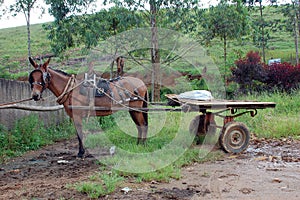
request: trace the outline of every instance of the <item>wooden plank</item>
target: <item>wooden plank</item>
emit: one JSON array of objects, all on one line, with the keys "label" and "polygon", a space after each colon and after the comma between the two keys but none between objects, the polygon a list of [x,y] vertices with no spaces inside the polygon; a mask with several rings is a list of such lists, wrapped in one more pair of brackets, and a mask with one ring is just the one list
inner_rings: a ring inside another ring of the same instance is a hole
[{"label": "wooden plank", "polygon": [[182,109],[180,108],[169,108],[165,107],[159,108],[158,107],[154,108],[137,108],[117,107],[100,107],[96,106],[92,107],[86,106],[69,106],[70,109],[77,110],[84,110],[89,111],[87,110],[96,111],[127,111],[132,110],[144,112],[159,111],[182,111]]},{"label": "wooden plank", "polygon": [[166,97],[176,102],[180,102],[182,104],[188,105],[194,108],[192,109],[195,110],[195,106],[196,106],[200,109],[219,109],[230,108],[234,109],[238,108],[243,109],[258,109],[271,108],[275,108],[276,104],[277,103],[271,102],[266,102],[250,101],[244,100],[246,101],[226,100],[220,100],[216,99],[209,101],[204,101],[178,98],[178,95],[174,94],[167,94]]}]

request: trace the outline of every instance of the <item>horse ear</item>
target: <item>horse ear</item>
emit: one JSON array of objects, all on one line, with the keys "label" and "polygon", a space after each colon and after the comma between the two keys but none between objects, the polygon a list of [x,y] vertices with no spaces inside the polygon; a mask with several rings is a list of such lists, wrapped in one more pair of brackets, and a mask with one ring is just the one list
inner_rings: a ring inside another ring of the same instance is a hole
[{"label": "horse ear", "polygon": [[43,64],[43,68],[47,69],[48,66],[50,62],[51,58],[47,58],[49,59]]},{"label": "horse ear", "polygon": [[36,62],[30,57],[29,56],[29,60],[31,64],[34,68],[38,68],[38,64],[36,64]]}]

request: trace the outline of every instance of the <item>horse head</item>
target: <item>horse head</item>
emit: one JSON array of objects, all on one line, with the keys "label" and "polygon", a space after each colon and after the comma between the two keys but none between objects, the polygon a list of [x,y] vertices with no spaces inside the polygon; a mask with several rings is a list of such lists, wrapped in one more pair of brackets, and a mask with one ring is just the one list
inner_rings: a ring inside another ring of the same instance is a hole
[{"label": "horse head", "polygon": [[37,64],[30,56],[29,59],[29,60],[31,64],[35,69],[30,73],[29,78],[29,82],[31,86],[32,92],[32,98],[36,101],[40,100],[42,96],[42,92],[48,87],[50,80],[50,75],[48,72],[48,66],[50,61],[50,57],[45,63],[41,64]]}]

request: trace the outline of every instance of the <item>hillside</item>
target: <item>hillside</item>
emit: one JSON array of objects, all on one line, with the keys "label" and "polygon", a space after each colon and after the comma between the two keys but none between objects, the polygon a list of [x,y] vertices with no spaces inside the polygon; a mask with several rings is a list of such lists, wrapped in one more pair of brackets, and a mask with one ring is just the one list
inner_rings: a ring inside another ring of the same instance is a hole
[{"label": "hillside", "polygon": [[[28,69],[27,56],[27,30],[25,25],[20,27],[10,28],[4,29],[0,29],[0,63],[1,77],[16,78],[19,76],[24,76],[31,69]],[[271,31],[266,52],[266,60],[273,58],[281,58],[283,62],[293,62],[294,58],[294,40],[290,33],[277,28]],[[36,57],[51,53],[50,42],[47,38],[47,34],[43,29],[43,24],[37,24],[31,26],[32,56]],[[230,41],[228,44],[228,62],[233,64],[235,60],[246,55],[247,52],[251,50],[256,51],[260,50],[252,44],[250,35],[238,41]],[[205,47],[208,51],[208,53],[214,60],[218,66],[223,66],[223,44],[219,39],[215,39],[210,46]],[[279,21],[279,26],[283,26],[282,22],[284,18],[280,10],[280,7],[266,7],[264,10],[265,21]],[[80,50],[74,49],[72,55],[77,55],[65,60],[53,59],[52,64],[54,64],[56,68],[72,70],[69,64],[67,68],[65,63],[73,64],[77,62],[76,56],[82,57]],[[251,18],[255,21],[258,17],[258,9],[252,12]]]}]

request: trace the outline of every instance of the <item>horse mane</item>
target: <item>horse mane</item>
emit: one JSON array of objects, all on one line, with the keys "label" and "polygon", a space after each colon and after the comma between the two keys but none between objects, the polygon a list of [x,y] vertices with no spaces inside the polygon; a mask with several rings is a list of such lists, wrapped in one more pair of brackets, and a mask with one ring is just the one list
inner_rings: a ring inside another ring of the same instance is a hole
[{"label": "horse mane", "polygon": [[61,70],[50,68],[51,69],[61,74],[66,76],[71,77],[71,75]]}]

